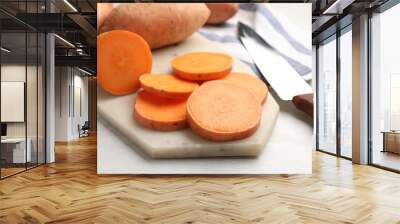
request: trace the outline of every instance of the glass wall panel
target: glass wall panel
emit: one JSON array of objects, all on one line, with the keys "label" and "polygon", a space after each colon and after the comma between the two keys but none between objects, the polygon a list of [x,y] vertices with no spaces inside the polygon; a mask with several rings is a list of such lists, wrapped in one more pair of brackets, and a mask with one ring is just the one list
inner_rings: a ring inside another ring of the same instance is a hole
[{"label": "glass wall panel", "polygon": [[[39,43],[39,36],[37,31],[32,29],[27,29],[27,100],[27,136],[28,150],[30,146],[31,155],[30,162],[26,163],[28,168],[34,167],[38,165],[38,77],[39,51],[38,47]],[[39,9],[38,1],[31,1],[33,2],[28,2],[27,9],[26,9],[28,13],[38,13]],[[39,17],[35,17],[32,19],[36,19]]]},{"label": "glass wall panel", "polygon": [[318,48],[318,111],[318,134],[317,132],[318,149],[324,151],[332,153],[336,153],[336,37],[332,37],[330,41],[320,44]]},{"label": "glass wall panel", "polygon": [[46,57],[45,46],[46,42],[44,34],[34,28],[27,25],[12,16],[13,14],[23,16],[25,12],[30,13],[41,13],[45,10],[44,5],[45,1],[0,1],[0,7],[7,7],[10,12],[10,15],[0,12],[0,43],[1,51],[0,64],[1,68],[0,79],[1,83],[0,88],[1,95],[0,99],[1,125],[0,162],[0,178],[6,177],[36,166],[45,162],[45,80],[45,61]]},{"label": "glass wall panel", "polygon": [[38,58],[37,45],[38,37],[36,32],[28,32],[27,35],[28,40],[27,43],[27,51],[28,55],[27,68],[27,78],[26,82],[27,88],[27,96],[26,101],[27,105],[26,109],[27,113],[27,136],[28,150],[31,150],[30,156],[30,160],[27,165],[28,167],[32,167],[37,165],[37,161],[38,153],[37,155],[38,147],[37,135],[38,129],[38,110],[38,100],[38,90],[37,86],[38,82],[38,68],[37,64],[38,62]]},{"label": "glass wall panel", "polygon": [[340,123],[341,121],[340,128],[341,128],[340,135],[341,135],[340,140],[341,145],[340,149],[341,155],[350,158],[352,157],[352,36],[351,27],[348,27],[340,37]]},{"label": "glass wall panel", "polygon": [[6,49],[1,51],[1,119],[2,129],[1,154],[2,178],[22,171],[26,169],[26,162],[30,162],[31,151],[29,149],[29,145],[26,140],[27,129],[26,122],[26,80],[27,70],[26,61],[27,57],[26,46],[26,32],[1,33],[1,43],[2,49]]},{"label": "glass wall panel", "polygon": [[398,55],[400,51],[400,33],[396,28],[400,19],[400,3],[393,7],[379,14],[374,15],[371,19],[372,38],[372,56],[371,93],[371,109],[370,114],[372,123],[371,128],[372,147],[371,160],[373,164],[396,170],[400,170],[400,65]]},{"label": "glass wall panel", "polygon": [[37,78],[38,86],[38,106],[37,104],[38,112],[37,110],[38,118],[38,133],[37,137],[38,141],[37,145],[38,145],[38,165],[45,163],[46,154],[45,147],[45,96],[46,90],[45,80],[46,82],[45,75],[45,64],[46,56],[45,47],[46,41],[44,33],[39,33],[38,36],[39,40],[38,41],[38,74]]}]

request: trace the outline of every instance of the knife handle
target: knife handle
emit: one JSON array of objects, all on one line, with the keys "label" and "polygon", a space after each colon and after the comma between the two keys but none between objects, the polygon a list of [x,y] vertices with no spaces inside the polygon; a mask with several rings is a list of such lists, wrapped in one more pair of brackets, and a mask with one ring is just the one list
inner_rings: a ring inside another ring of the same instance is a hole
[{"label": "knife handle", "polygon": [[298,95],[294,97],[293,97],[292,101],[296,107],[298,109],[304,112],[310,116],[313,117],[314,107],[314,94],[312,93],[308,94]]}]

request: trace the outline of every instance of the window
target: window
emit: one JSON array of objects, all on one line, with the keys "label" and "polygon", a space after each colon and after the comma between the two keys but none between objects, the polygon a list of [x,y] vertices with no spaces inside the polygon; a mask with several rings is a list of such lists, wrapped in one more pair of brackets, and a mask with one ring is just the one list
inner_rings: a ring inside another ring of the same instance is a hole
[{"label": "window", "polygon": [[352,158],[352,34],[351,25],[341,32],[340,41],[340,101],[340,151],[340,155],[348,158]]},{"label": "window", "polygon": [[318,46],[318,81],[317,85],[318,97],[317,101],[318,111],[318,131],[317,135],[318,149],[324,151],[331,153],[336,153],[336,79],[336,36],[334,36]]},{"label": "window", "polygon": [[400,34],[397,29],[400,18],[400,3],[379,14],[374,14],[371,20],[372,45],[371,64],[372,68],[371,75],[371,93],[370,102],[371,106],[370,117],[371,122],[370,129],[370,135],[372,143],[370,155],[370,160],[372,164],[396,170],[400,170],[400,79],[400,65],[398,55],[400,51]]}]

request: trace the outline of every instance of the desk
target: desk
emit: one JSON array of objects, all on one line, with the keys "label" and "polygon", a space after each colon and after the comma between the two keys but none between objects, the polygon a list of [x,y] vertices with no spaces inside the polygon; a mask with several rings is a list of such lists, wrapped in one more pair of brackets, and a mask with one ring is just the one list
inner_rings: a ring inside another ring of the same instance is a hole
[{"label": "desk", "polygon": [[7,163],[21,163],[30,162],[31,160],[31,139],[27,138],[26,142],[28,143],[26,149],[26,155],[25,152],[25,138],[4,138],[6,139],[1,139],[2,151],[1,153],[4,160],[5,158]]},{"label": "desk", "polygon": [[383,131],[381,132],[383,135],[383,148],[382,152],[390,152],[400,154],[400,131]]}]

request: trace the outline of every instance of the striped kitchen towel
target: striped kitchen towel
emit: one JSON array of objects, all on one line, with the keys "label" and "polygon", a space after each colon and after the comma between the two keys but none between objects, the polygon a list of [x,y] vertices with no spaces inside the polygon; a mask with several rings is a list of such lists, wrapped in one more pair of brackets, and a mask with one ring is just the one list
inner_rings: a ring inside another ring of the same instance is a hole
[{"label": "striped kitchen towel", "polygon": [[250,56],[238,38],[237,29],[237,25],[239,21],[252,27],[275,48],[296,71],[304,80],[311,80],[312,55],[311,44],[311,38],[306,35],[297,35],[300,34],[306,34],[300,32],[312,32],[303,27],[299,27],[293,24],[289,21],[281,10],[274,9],[273,4],[263,3],[241,3],[239,12],[224,24],[217,26],[213,26],[207,25],[200,29],[199,33],[211,41],[215,41],[221,43],[228,52],[234,55],[241,60],[252,67],[255,72],[258,72]]}]

